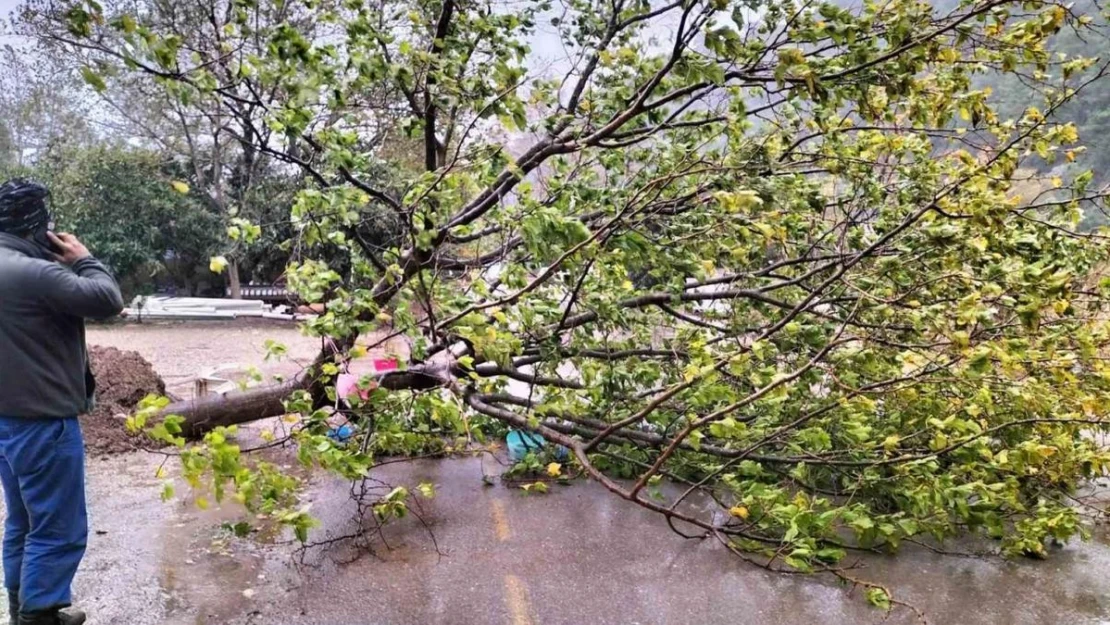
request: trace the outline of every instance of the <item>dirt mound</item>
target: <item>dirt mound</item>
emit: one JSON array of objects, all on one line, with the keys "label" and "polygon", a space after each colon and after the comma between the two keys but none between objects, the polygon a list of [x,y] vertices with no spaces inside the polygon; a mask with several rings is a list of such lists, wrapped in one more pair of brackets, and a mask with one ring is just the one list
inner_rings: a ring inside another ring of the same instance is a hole
[{"label": "dirt mound", "polygon": [[93,412],[80,418],[87,448],[90,453],[99,454],[121,453],[137,449],[142,443],[142,438],[130,436],[126,429],[124,419],[147,394],[165,394],[165,384],[146,360],[136,352],[107,347],[89,346],[91,368],[97,380],[97,406]]}]

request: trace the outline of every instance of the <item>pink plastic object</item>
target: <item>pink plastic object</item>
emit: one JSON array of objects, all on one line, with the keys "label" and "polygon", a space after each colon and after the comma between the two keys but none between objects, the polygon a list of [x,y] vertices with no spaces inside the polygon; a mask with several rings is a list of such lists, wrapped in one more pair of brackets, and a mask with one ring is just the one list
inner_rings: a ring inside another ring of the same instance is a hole
[{"label": "pink plastic object", "polygon": [[350,374],[340,374],[337,379],[336,384],[337,392],[340,398],[348,398],[357,395],[363,400],[369,400],[369,390],[360,389],[358,385],[360,377]]},{"label": "pink plastic object", "polygon": [[376,372],[396,370],[398,367],[398,362],[394,359],[373,359],[373,364]]}]

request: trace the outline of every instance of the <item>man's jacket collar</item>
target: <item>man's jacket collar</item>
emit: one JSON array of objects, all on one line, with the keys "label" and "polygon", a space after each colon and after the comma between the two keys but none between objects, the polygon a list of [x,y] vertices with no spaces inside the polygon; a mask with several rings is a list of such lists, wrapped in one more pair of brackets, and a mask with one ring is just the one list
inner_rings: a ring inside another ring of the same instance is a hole
[{"label": "man's jacket collar", "polygon": [[35,243],[26,239],[6,233],[0,233],[0,250],[7,250],[15,252],[22,255],[45,260],[50,260],[43,249]]}]

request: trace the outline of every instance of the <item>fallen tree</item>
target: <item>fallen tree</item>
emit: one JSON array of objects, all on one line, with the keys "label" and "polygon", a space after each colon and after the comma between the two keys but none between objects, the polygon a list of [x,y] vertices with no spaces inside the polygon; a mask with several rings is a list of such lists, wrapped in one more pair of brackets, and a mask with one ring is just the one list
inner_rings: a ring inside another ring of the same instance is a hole
[{"label": "fallen tree", "polygon": [[175,415],[182,418],[182,435],[190,439],[202,438],[204,434],[217,428],[251,422],[285,413],[284,401],[295,391],[307,389],[312,381],[306,376],[300,376],[292,381],[276,385],[245,389],[224,394],[209,395],[168,404],[160,415]]},{"label": "fallen tree", "polygon": [[[1043,554],[1045,541],[1080,533],[1083,508],[1071,502],[1082,482],[1105,473],[1110,454],[1087,431],[1104,429],[1110,377],[1106,364],[1105,236],[1074,231],[1083,210],[1101,210],[1104,197],[1082,172],[1068,178],[1048,168],[1082,156],[1074,126],[1053,116],[1107,70],[1093,59],[1053,57],[1047,42],[1062,28],[1082,29],[1089,20],[1054,2],[974,1],[943,10],[925,3],[871,3],[849,10],[833,4],[711,1],[526,3],[508,8],[470,0],[280,3],[301,22],[308,13],[339,28],[319,41],[280,25],[255,35],[269,42],[261,55],[188,53],[165,25],[147,24],[120,4],[65,3],[67,10],[26,14],[34,33],[87,58],[90,66],[149,74],[182,98],[208,98],[227,107],[262,107],[268,125],[285,137],[257,148],[304,170],[316,186],[302,191],[290,217],[299,232],[288,283],[308,301],[325,301],[326,312],[306,327],[329,345],[303,376],[285,385],[171,406],[188,434],[286,412],[302,416],[301,457],[358,479],[373,465],[373,454],[419,443],[421,433],[461,435],[490,422],[539,433],[574,452],[572,461],[619,496],[690,524],[769,568],[834,569],[848,549],[884,549],[925,536],[940,539],[971,529],[1002,539],[1006,553]],[[383,326],[407,341],[406,370],[363,381],[368,398],[338,412],[367,426],[349,445],[329,442],[320,429],[335,402],[332,380],[371,347],[365,337]],[[382,150],[363,150],[358,131],[335,124],[369,86],[393,92],[423,153],[422,168],[407,169]],[[1041,86],[1044,101],[1015,119],[1001,119],[973,79],[980,72],[1004,72]],[[212,34],[249,32],[258,3],[189,0],[180,8],[223,15]],[[357,236],[371,208],[391,210],[405,226],[404,245],[383,250]],[[236,451],[200,467],[257,497]],[[405,178],[402,194],[385,192],[367,174],[385,162]],[[663,478],[688,486],[672,499],[657,488]],[[707,510],[686,505],[695,492],[716,503]],[[541,23],[558,35],[557,47],[538,35]],[[566,58],[543,64],[538,57],[557,48]],[[225,451],[224,434],[206,442]]]},{"label": "fallen tree", "polygon": [[[313,388],[317,380],[310,372],[305,372],[291,380],[279,384],[245,388],[227,393],[209,395],[171,403],[159,409],[156,419],[171,415],[181,418],[181,435],[188,439],[198,439],[214,429],[247,423],[288,413],[285,401],[296,391],[314,392],[322,397],[328,395],[325,388]],[[420,366],[410,370],[382,374],[373,378],[375,387],[390,390],[425,390],[441,386],[446,371],[432,367]]]}]

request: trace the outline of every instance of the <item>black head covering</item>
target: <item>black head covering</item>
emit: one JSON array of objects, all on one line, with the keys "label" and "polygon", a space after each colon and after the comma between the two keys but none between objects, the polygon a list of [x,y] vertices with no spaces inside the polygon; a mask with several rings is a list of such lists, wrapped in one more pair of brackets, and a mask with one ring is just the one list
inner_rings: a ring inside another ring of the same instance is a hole
[{"label": "black head covering", "polygon": [[17,178],[0,185],[0,231],[18,236],[24,236],[28,234],[44,234],[48,228],[51,220],[46,201],[50,194],[48,189],[41,184],[31,180]]}]

